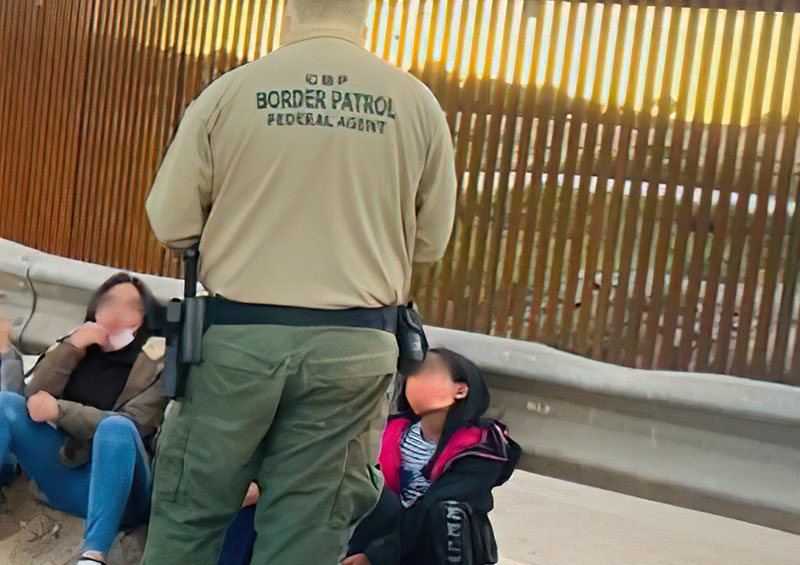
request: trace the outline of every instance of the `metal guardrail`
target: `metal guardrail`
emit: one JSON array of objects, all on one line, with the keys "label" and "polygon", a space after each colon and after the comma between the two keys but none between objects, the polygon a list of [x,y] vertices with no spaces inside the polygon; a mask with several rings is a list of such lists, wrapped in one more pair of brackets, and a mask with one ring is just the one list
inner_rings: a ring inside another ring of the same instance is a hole
[{"label": "metal guardrail", "polygon": [[[610,365],[568,354],[539,344],[429,327],[430,342],[468,354],[483,370],[492,393],[491,415],[503,419],[525,452],[520,465],[526,470],[647,498],[724,515],[800,534],[800,388],[718,375],[644,371]],[[90,295],[115,269],[56,257],[0,239],[0,315],[11,317],[15,328],[11,335],[27,353],[37,352],[81,322]],[[181,295],[181,281],[143,275],[159,300]]]}]

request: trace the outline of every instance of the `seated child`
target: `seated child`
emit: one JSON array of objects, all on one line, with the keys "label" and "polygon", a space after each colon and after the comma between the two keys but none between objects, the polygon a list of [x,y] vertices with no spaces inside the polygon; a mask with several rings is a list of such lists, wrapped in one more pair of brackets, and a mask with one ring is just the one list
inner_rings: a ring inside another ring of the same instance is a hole
[{"label": "seated child", "polygon": [[424,564],[455,563],[480,565],[497,561],[496,545],[488,514],[493,507],[492,488],[506,482],[522,454],[520,448],[508,435],[502,423],[482,417],[489,405],[489,392],[477,367],[463,356],[446,349],[431,349],[420,370],[406,377],[399,394],[395,413],[390,417],[383,434],[379,464],[386,483],[377,506],[357,527],[348,545],[347,557],[341,561],[342,565]]},{"label": "seated child", "polygon": [[256,505],[260,496],[260,490],[258,485],[255,481],[250,484],[242,504],[242,508],[233,519],[226,532],[218,560],[217,565],[248,565],[251,561],[256,535],[254,523]]}]

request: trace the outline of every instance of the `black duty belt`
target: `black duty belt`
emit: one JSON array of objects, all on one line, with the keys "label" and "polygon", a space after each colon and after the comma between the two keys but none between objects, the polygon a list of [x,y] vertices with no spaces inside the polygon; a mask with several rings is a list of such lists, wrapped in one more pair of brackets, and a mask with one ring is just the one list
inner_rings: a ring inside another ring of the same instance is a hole
[{"label": "black duty belt", "polygon": [[217,296],[206,298],[205,328],[215,325],[273,325],[296,326],[314,326],[321,327],[328,326],[376,329],[396,334],[398,314],[398,306],[389,306],[374,308],[353,308],[333,310],[301,307],[237,302]]}]

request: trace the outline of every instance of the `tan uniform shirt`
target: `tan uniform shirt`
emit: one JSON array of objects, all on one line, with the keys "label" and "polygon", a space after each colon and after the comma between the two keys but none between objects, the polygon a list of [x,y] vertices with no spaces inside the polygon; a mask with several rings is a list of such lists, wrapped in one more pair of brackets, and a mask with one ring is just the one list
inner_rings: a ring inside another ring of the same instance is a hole
[{"label": "tan uniform shirt", "polygon": [[369,307],[400,304],[408,298],[412,262],[427,263],[440,259],[447,244],[454,217],[455,177],[452,141],[440,106],[427,88],[413,77],[344,38],[322,36],[297,41],[218,78],[188,107],[147,199],[146,209],[156,236],[170,247],[181,249],[199,241],[201,257],[200,279],[210,291],[236,301],[324,308]]}]

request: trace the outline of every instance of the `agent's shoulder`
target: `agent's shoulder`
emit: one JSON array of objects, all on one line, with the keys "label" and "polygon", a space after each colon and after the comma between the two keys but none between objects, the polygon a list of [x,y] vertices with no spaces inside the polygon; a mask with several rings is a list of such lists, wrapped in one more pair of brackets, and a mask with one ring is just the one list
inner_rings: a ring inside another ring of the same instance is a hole
[{"label": "agent's shoulder", "polygon": [[405,89],[407,89],[422,100],[428,103],[433,103],[437,105],[436,99],[429,87],[421,80],[408,71],[369,52],[369,55],[378,67],[384,71],[389,79],[397,81]]}]

